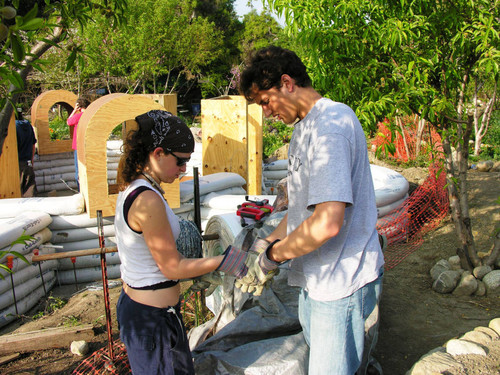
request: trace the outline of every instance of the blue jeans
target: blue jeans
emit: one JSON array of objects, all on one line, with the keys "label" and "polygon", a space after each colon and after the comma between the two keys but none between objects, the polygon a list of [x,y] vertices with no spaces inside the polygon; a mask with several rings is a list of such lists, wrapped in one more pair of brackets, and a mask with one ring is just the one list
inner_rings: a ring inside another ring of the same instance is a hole
[{"label": "blue jeans", "polygon": [[[378,307],[382,286],[382,275],[378,279],[366,285],[349,296],[339,300],[326,302],[313,300],[303,288],[299,296],[299,319],[302,326],[305,339],[310,348],[309,361],[309,375],[352,375],[357,372],[361,365],[365,366],[371,351],[374,347],[378,337]],[[368,333],[365,341],[365,331]]]},{"label": "blue jeans", "polygon": [[119,324],[120,338],[125,345],[132,372],[135,375],[194,375],[194,367],[187,337],[180,312],[180,302],[175,307],[163,308],[158,308],[142,304],[134,301],[122,290],[121,294],[117,303],[117,319]]}]

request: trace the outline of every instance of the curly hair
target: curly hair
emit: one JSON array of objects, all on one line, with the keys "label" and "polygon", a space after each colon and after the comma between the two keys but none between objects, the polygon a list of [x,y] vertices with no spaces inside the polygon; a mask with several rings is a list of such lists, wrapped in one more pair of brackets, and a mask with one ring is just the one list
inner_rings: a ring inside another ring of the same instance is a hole
[{"label": "curly hair", "polygon": [[281,78],[283,74],[287,74],[294,79],[296,84],[301,87],[311,87],[311,80],[308,74],[305,66],[295,52],[276,46],[269,46],[256,51],[248,60],[245,68],[241,75],[239,91],[248,101],[253,102],[253,92],[256,87],[259,90],[268,90],[274,87],[281,88]]},{"label": "curly hair", "polygon": [[87,98],[83,97],[79,97],[76,102],[81,108],[86,108],[90,105],[90,101]]}]

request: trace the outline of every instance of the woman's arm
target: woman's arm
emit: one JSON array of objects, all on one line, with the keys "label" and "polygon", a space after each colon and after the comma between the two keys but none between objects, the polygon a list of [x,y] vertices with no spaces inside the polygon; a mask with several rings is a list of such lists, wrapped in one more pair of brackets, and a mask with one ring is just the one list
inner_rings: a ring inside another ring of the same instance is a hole
[{"label": "woman's arm", "polygon": [[145,241],[161,271],[168,279],[184,279],[191,278],[202,275],[215,270],[220,264],[223,258],[222,255],[214,257],[194,259],[190,259],[186,258],[177,250],[175,241],[164,206],[162,199],[158,194],[152,191],[145,191],[139,195],[131,206],[128,217],[131,228],[143,232]]}]

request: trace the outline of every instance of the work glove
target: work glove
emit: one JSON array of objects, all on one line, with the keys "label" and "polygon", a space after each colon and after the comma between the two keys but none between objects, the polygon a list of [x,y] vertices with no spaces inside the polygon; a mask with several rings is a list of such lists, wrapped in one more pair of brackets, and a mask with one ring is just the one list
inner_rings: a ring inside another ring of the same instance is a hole
[{"label": "work glove", "polygon": [[192,293],[197,292],[202,290],[206,290],[205,295],[207,297],[211,295],[218,286],[223,284],[223,280],[222,277],[218,271],[214,271],[198,277],[193,279],[193,284],[189,287],[188,292]]},{"label": "work glove", "polygon": [[248,267],[245,262],[248,256],[247,252],[241,250],[233,246],[229,245],[227,249],[223,253],[224,257],[220,264],[215,271],[218,271],[235,276],[238,278],[244,277],[247,273]]},{"label": "work glove", "polygon": [[264,287],[271,279],[279,273],[278,267],[279,263],[273,261],[268,258],[266,250],[270,248],[276,241],[271,244],[266,240],[259,238],[257,238],[249,249],[246,262],[248,269],[246,276],[235,281],[235,286],[245,292],[252,293],[257,296],[260,296]]}]

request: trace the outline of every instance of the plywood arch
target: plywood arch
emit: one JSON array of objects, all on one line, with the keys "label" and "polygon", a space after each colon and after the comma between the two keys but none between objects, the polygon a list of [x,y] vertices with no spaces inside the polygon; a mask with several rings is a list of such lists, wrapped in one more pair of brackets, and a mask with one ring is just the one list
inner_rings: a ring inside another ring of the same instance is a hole
[{"label": "plywood arch", "polygon": [[[91,103],[80,119],[77,132],[77,149],[80,186],[80,191],[84,195],[87,213],[91,217],[96,217],[96,210],[102,210],[103,216],[114,216],[117,194],[109,193],[107,177],[106,144],[109,136],[115,127],[124,122],[129,130],[137,125],[133,118],[152,109],[166,110],[164,106],[145,96],[118,93],[104,96]],[[171,207],[178,207],[180,203],[179,194],[179,187],[178,182],[164,186],[166,193],[166,197]]]},{"label": "plywood arch", "polygon": [[49,112],[52,107],[57,104],[61,105],[71,114],[78,96],[71,92],[66,90],[51,90],[43,93],[35,99],[31,108],[31,122],[36,130],[38,145],[38,153],[42,155],[66,152],[72,152],[72,139],[55,141],[50,139],[49,124]]}]

